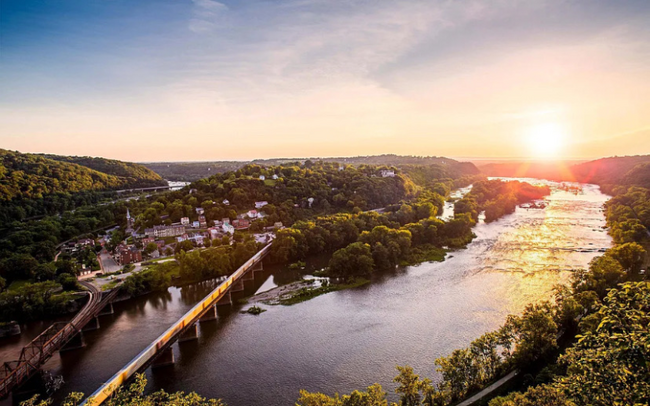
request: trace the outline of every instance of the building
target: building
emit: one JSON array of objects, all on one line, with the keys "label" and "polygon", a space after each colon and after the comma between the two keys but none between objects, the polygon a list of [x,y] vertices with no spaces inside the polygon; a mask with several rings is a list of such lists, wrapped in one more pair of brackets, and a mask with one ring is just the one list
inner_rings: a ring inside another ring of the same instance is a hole
[{"label": "building", "polygon": [[259,214],[257,210],[251,210],[247,212],[246,215],[247,216],[252,219],[255,219],[259,217]]},{"label": "building", "polygon": [[272,177],[273,180],[277,180],[279,178],[277,174],[273,174]]},{"label": "building", "polygon": [[230,224],[231,222],[229,218],[224,218],[221,220],[223,224]]},{"label": "building", "polygon": [[224,223],[222,226],[223,232],[225,233],[232,234],[230,235],[234,234],[235,230],[234,226],[229,223]]},{"label": "building", "polygon": [[195,243],[197,245],[203,245],[204,243],[204,235],[200,234],[196,234],[189,237],[189,239]]},{"label": "building", "polygon": [[244,230],[249,228],[250,226],[250,221],[245,219],[238,219],[233,221],[233,225],[235,230]]},{"label": "building", "polygon": [[146,229],[144,233],[148,236],[153,236],[156,238],[174,237],[185,233],[185,225],[172,225],[168,226],[158,225],[150,229]]},{"label": "building", "polygon": [[229,200],[225,199],[221,202],[225,205],[229,205],[230,204]]},{"label": "building", "polygon": [[138,262],[142,262],[142,252],[134,246],[130,246],[120,245],[117,249],[117,260],[120,265],[124,265]]},{"label": "building", "polygon": [[264,181],[265,180],[265,176],[264,175],[260,175],[259,178],[260,180]]},{"label": "building", "polygon": [[200,228],[200,222],[198,221],[194,221],[192,224],[192,228]]},{"label": "building", "polygon": [[189,217],[182,217],[181,220],[181,224],[185,226],[189,225],[190,224],[190,220]]},{"label": "building", "polygon": [[198,215],[203,215],[205,211],[203,208],[199,207],[198,206],[195,210]]},{"label": "building", "polygon": [[198,218],[199,224],[201,229],[202,228],[207,228],[207,221],[205,217],[206,216],[200,215]]},{"label": "building", "polygon": [[177,242],[179,243],[185,241],[187,241],[189,238],[188,234],[184,234],[181,236],[176,237]]},{"label": "building", "polygon": [[255,207],[256,209],[260,209],[265,206],[269,204],[268,203],[267,201],[257,201],[259,202],[255,202]]},{"label": "building", "polygon": [[77,242],[78,247],[79,246],[94,246],[94,240],[90,239],[82,239]]},{"label": "building", "polygon": [[381,176],[384,177],[395,177],[395,173],[394,170],[381,170],[380,173]]},{"label": "building", "polygon": [[135,224],[135,219],[131,217],[130,212],[131,211],[127,208],[126,218],[127,222],[127,226],[126,229],[127,233],[133,230],[134,222]]},{"label": "building", "polygon": [[156,242],[154,237],[147,237],[142,239],[142,244],[145,246],[150,243]]},{"label": "building", "polygon": [[222,229],[219,227],[212,227],[208,229],[208,232],[211,240],[213,240],[221,237],[222,233]]}]

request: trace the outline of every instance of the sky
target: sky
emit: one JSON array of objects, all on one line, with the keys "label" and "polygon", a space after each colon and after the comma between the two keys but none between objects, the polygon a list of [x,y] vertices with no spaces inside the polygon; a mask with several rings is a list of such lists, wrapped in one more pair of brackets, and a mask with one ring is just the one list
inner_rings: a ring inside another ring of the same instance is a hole
[{"label": "sky", "polygon": [[31,152],[100,156],[132,161],[246,160],[256,158],[372,155],[385,153],[463,157],[544,159],[579,159],[650,153],[650,1],[644,0],[222,0],[0,0],[0,148]]}]

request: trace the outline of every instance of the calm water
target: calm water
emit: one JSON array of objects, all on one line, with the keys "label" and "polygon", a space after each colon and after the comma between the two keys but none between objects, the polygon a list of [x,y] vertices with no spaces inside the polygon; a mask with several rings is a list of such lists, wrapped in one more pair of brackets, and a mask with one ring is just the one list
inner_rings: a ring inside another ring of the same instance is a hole
[{"label": "calm water", "polygon": [[[549,298],[553,284],[566,280],[572,270],[585,266],[602,249],[609,247],[612,242],[604,230],[603,204],[607,198],[595,186],[585,185],[581,194],[574,194],[556,189],[548,200],[548,208],[541,210],[517,208],[516,213],[491,224],[480,224],[474,229],[477,237],[465,250],[450,253],[445,262],[423,264],[380,277],[370,285],[359,289],[331,293],[291,307],[265,306],[268,311],[258,316],[237,313],[237,309],[223,314],[218,322],[201,325],[199,341],[174,346],[177,363],[174,367],[147,372],[152,389],[196,391],[205,396],[222,398],[230,406],[269,405],[293,405],[301,388],[328,393],[347,392],[379,382],[391,393],[395,365],[410,364],[421,374],[435,378],[434,360],[466,345],[476,337],[501,325],[507,314],[520,312],[527,303]],[[54,373],[63,375],[66,383],[60,392],[75,390],[90,393],[133,357],[212,288],[213,284],[205,283],[118,304],[115,315],[101,318],[102,329],[87,334],[87,349],[54,357],[46,366]],[[283,270],[274,270],[248,287],[248,293],[290,280],[294,277]],[[0,357],[6,359],[17,350],[19,339],[0,347]],[[34,325],[21,340],[26,341],[40,330]]]}]

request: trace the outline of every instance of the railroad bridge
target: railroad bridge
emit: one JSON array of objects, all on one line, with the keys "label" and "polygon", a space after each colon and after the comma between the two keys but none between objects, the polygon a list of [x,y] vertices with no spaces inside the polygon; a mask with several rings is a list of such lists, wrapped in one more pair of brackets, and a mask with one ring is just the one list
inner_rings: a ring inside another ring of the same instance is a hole
[{"label": "railroad bridge", "polygon": [[69,323],[62,322],[54,323],[22,349],[18,360],[3,363],[0,373],[0,399],[4,399],[14,391],[20,391],[21,387],[36,375],[42,365],[49,360],[54,353],[58,351],[62,352],[81,348],[85,346],[83,331],[93,330],[99,328],[98,316],[113,313],[112,302],[120,289],[115,287],[112,291],[103,292],[89,282],[79,282],[88,289],[88,300],[84,306]]},{"label": "railroad bridge", "polygon": [[155,340],[83,402],[82,406],[96,406],[101,404],[113,394],[116,390],[136,373],[145,370],[150,366],[157,367],[170,365],[175,362],[172,346],[175,342],[182,342],[198,339],[198,328],[197,323],[217,321],[217,306],[229,306],[233,304],[231,293],[244,290],[244,282],[254,279],[255,272],[263,271],[262,261],[270,251],[271,244],[268,244],[245,263]]}]

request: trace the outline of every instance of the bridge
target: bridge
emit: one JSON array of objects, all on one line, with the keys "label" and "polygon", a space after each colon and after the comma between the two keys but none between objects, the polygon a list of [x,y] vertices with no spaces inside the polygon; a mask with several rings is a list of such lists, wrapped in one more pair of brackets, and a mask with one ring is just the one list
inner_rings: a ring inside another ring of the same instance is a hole
[{"label": "bridge", "polygon": [[139,371],[143,371],[150,366],[157,367],[174,364],[174,354],[171,347],[176,341],[180,342],[198,339],[198,330],[197,322],[205,322],[217,320],[216,306],[225,305],[232,305],[232,292],[242,291],[244,287],[244,280],[253,280],[253,272],[262,270],[262,261],[269,252],[272,244],[268,244],[245,263],[155,340],[83,402],[81,406],[98,406],[111,396],[117,389]]},{"label": "bridge", "polygon": [[26,346],[22,350],[18,360],[4,363],[0,372],[0,399],[4,399],[13,391],[30,380],[44,363],[48,361],[56,351],[66,351],[84,347],[83,330],[99,328],[98,315],[106,308],[112,309],[111,303],[119,291],[118,287],[103,294],[97,287],[87,282],[79,282],[88,289],[88,301],[69,323],[62,322],[54,323]]},{"label": "bridge", "polygon": [[154,191],[165,190],[169,190],[172,188],[168,185],[164,185],[166,186],[158,186],[150,187],[138,188],[124,189],[112,191],[110,192],[114,192],[118,194],[126,193],[139,192]]}]

